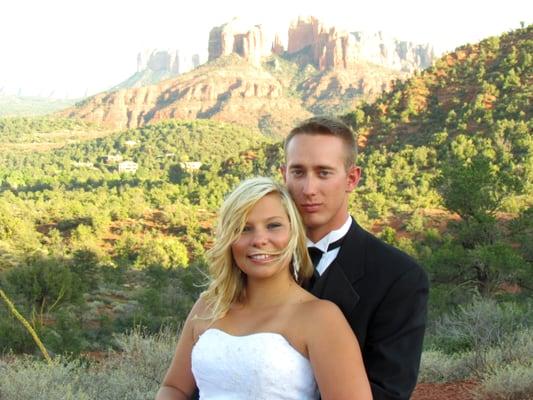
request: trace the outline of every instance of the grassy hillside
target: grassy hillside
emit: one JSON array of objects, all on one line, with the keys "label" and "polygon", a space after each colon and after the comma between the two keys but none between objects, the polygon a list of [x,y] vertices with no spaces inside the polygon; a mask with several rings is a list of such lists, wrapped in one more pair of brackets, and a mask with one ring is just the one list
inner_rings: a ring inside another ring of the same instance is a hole
[{"label": "grassy hillside", "polygon": [[391,148],[397,148],[407,145],[428,145],[437,146],[441,143],[447,143],[458,135],[494,137],[507,131],[516,131],[516,135],[526,137],[531,135],[533,124],[533,109],[531,103],[533,96],[533,25],[498,37],[491,37],[476,44],[463,46],[437,60],[434,66],[404,82],[397,82],[393,90],[371,104],[363,105],[346,116],[362,138],[371,146],[385,145]]}]

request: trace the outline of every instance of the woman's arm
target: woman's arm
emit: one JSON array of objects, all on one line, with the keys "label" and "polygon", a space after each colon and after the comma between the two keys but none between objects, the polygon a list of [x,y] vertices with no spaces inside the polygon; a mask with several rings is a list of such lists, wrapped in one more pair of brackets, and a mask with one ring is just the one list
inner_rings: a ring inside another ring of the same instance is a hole
[{"label": "woman's arm", "polygon": [[322,400],[372,400],[372,395],[362,358],[360,349],[357,339],[339,308],[332,302],[321,300],[312,302],[312,310],[307,314],[306,325],[308,354],[315,374]]},{"label": "woman's arm", "polygon": [[162,385],[157,394],[154,400],[180,400],[189,399],[195,390],[196,385],[191,368],[191,354],[194,343],[194,315],[200,315],[204,308],[204,301],[200,298],[193,307],[186,320],[181,333],[172,362],[163,380]]}]

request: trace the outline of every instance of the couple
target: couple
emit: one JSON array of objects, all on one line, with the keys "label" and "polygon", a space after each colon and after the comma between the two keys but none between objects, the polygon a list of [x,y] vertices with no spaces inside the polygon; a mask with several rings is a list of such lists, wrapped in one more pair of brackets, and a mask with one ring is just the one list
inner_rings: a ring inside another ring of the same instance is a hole
[{"label": "couple", "polygon": [[283,174],[287,189],[268,178],[256,178],[243,182],[225,201],[221,209],[214,246],[208,253],[212,281],[191,311],[184,325],[174,358],[155,400],[191,398],[198,386],[201,399],[365,399],[386,400],[408,399],[416,382],[426,319],[428,281],[424,271],[404,253],[382,242],[361,228],[348,214],[348,198],[360,179],[360,169],[355,165],[356,145],[351,129],[339,121],[326,118],[311,118],[292,130],[286,139]]}]

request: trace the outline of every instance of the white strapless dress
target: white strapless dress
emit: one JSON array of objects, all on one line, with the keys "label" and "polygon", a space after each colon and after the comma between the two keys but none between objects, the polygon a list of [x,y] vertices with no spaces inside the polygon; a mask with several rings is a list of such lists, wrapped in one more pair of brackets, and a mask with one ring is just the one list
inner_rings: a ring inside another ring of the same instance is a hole
[{"label": "white strapless dress", "polygon": [[313,400],[319,399],[319,393],[310,362],[294,348],[290,344],[280,333],[256,333],[244,336],[234,336],[216,328],[209,328],[201,335],[193,348],[191,357],[192,369],[200,395],[200,400]]}]

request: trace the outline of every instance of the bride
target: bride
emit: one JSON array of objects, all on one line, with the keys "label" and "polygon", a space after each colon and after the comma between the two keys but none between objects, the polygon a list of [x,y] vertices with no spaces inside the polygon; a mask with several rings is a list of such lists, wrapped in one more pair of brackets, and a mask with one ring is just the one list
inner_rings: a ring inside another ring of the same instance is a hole
[{"label": "bride", "polygon": [[249,399],[348,399],[367,400],[372,398],[357,340],[340,310],[331,302],[318,299],[299,286],[314,273],[307,253],[305,232],[297,210],[285,188],[269,178],[254,178],[241,183],[228,197],[221,208],[214,246],[207,254],[210,267],[211,283],[193,307],[183,327],[171,365],[156,396],[156,400],[190,399],[197,386],[202,400]]}]

